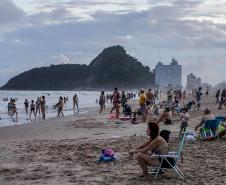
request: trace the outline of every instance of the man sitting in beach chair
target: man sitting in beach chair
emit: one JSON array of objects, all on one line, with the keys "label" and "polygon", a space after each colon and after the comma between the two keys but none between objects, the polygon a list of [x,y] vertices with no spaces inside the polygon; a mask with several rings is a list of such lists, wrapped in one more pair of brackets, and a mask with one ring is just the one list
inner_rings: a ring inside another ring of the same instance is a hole
[{"label": "man sitting in beach chair", "polygon": [[195,128],[196,131],[199,127],[201,127],[200,131],[200,135],[203,140],[209,140],[213,139],[217,137],[218,138],[224,136],[226,133],[226,128],[225,124],[221,124],[221,123],[220,119],[216,119],[214,115],[210,113],[212,112],[207,108],[207,109],[204,110],[204,115],[199,125],[198,124]]}]

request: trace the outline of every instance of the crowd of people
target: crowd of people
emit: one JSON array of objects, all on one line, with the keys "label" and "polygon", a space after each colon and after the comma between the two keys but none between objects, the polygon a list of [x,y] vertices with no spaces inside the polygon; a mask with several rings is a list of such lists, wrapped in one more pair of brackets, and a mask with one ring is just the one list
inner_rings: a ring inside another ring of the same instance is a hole
[{"label": "crowd of people", "polygon": [[[175,90],[171,89],[166,92],[167,100],[160,102],[161,101],[155,102],[158,98],[161,91],[149,89],[146,92],[143,88],[138,92],[139,100],[138,98],[139,108],[132,110],[128,102],[131,96],[126,96],[123,90],[121,94],[116,87],[112,94],[112,102],[113,106],[110,112],[111,114],[114,110],[116,119],[120,118],[119,117],[120,111],[120,107],[124,108],[122,112],[126,117],[125,110],[126,106],[130,107],[130,117],[131,123],[138,123],[137,119],[137,115],[140,115],[141,119],[140,122],[148,122],[148,126],[146,131],[150,139],[146,142],[130,152],[131,155],[136,154],[136,158],[143,172],[142,176],[147,177],[148,175],[148,166],[158,166],[161,160],[157,159],[150,158],[150,153],[164,154],[168,154],[168,145],[167,141],[164,137],[160,136],[160,123],[163,123],[169,125],[173,124],[173,118],[174,114],[179,115],[180,125],[179,138],[181,138],[186,129],[189,125],[189,119],[190,117],[189,112],[194,111],[200,111],[201,107],[204,108],[203,116],[199,124],[195,127],[195,131],[196,130],[203,127],[206,121],[216,119],[215,115],[211,114],[211,110],[202,106],[203,93],[202,87],[192,90],[192,93],[190,94],[185,91],[179,90]],[[222,106],[226,106],[226,91],[224,88],[221,92],[219,89],[216,94],[217,103],[219,103],[219,109],[222,109]],[[102,90],[99,100],[100,108],[100,112],[101,114],[105,106],[106,98]],[[219,126],[219,137],[225,136],[226,132],[226,125],[222,123]],[[166,161],[163,161],[162,167],[169,165]],[[205,94],[207,96],[209,96],[209,90],[207,87]],[[171,159],[167,159],[173,164],[174,161]]]},{"label": "crowd of people", "polygon": [[[46,118],[46,113],[50,106],[48,107],[46,103],[46,97],[44,96],[40,96],[42,97],[37,97],[36,101],[33,99],[29,101],[28,99],[25,99],[24,104],[24,110],[26,115],[28,115],[28,120],[32,118],[34,118],[35,121],[37,117],[39,114],[44,121]],[[8,101],[8,105],[7,106],[8,110],[8,114],[10,117],[11,118],[15,118],[15,120],[18,120],[18,110],[16,102],[17,102],[17,98],[4,98],[3,101]],[[57,116],[62,116],[63,118],[64,114],[63,112],[65,106],[68,101],[68,97],[61,97],[63,96],[59,97],[59,101],[54,105],[53,105],[52,109],[57,109]],[[73,107],[74,113],[77,108],[77,114],[79,111],[79,99],[76,93],[72,98],[73,103]]]}]

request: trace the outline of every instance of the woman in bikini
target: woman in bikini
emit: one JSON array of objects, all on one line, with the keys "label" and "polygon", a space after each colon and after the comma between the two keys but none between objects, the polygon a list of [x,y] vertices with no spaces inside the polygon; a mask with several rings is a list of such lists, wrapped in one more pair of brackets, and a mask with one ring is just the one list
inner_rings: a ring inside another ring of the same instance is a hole
[{"label": "woman in bikini", "polygon": [[[143,172],[143,177],[148,177],[148,166],[159,166],[160,162],[161,159],[150,158],[153,153],[161,155],[168,154],[168,144],[165,140],[165,139],[160,136],[159,135],[159,127],[157,123],[155,122],[149,122],[148,125],[146,132],[149,137],[150,135],[150,139],[146,142],[140,146],[138,146],[135,150],[131,151],[130,152],[131,156],[132,154],[136,154],[136,158]],[[163,168],[163,166],[169,164],[165,161],[163,161],[162,166]]]}]

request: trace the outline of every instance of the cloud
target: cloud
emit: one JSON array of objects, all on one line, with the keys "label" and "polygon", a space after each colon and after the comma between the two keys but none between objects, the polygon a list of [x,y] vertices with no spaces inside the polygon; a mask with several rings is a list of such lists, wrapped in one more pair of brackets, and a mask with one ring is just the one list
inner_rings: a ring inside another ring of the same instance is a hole
[{"label": "cloud", "polygon": [[[0,50],[2,51],[0,61],[1,69],[3,61],[7,63],[6,69],[10,66],[18,66],[21,72],[25,69],[40,66],[49,65],[52,63],[84,63],[88,64],[92,59],[106,47],[119,44],[124,46],[128,53],[132,55],[146,65],[149,65],[152,69],[160,59],[164,63],[169,63],[173,55],[184,67],[184,77],[191,72],[199,73],[203,78],[204,81],[216,82],[226,78],[226,76],[222,71],[226,66],[225,60],[226,38],[226,24],[214,22],[211,18],[215,12],[215,8],[208,13],[202,12],[210,20],[201,20],[198,11],[203,5],[203,1],[184,0],[170,1],[155,1],[141,0],[147,8],[141,9],[134,8],[141,2],[136,0],[112,1],[114,0],[98,1],[91,0],[83,1],[60,1],[63,3],[47,3],[51,1],[42,1],[46,4],[39,4],[40,11],[35,11],[26,15],[22,10],[22,17],[15,22],[21,25],[16,27],[13,31],[6,30],[0,40]],[[208,71],[211,75],[215,73],[215,76],[205,76]],[[8,77],[1,77],[5,82]],[[112,11],[109,6],[114,4]],[[220,70],[222,75],[217,75]],[[88,19],[83,19],[86,15]],[[214,61],[216,64],[213,68]],[[11,18],[10,24],[13,22]],[[8,29],[12,29],[11,25]]]},{"label": "cloud", "polygon": [[70,58],[62,54],[58,55],[60,56],[54,56],[52,57],[55,61],[56,64],[71,64],[72,63],[70,59],[68,59]]},{"label": "cloud", "polygon": [[20,9],[10,0],[1,0],[0,3],[0,24],[4,24],[15,23],[20,20],[24,18],[25,14],[25,12],[21,9]]}]

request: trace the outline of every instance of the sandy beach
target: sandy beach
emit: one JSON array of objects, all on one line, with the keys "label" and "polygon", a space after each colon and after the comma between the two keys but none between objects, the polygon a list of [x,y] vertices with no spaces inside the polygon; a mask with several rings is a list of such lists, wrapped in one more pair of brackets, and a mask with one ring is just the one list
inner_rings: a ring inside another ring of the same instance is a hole
[{"label": "sandy beach", "polygon": [[[130,160],[128,152],[139,144],[144,142],[147,138],[145,130],[147,125],[144,123],[133,125],[126,121],[117,121],[107,122],[109,108],[106,109],[103,115],[98,115],[98,108],[88,108],[88,113],[79,115],[69,116],[62,118],[52,118],[48,120],[40,122],[2,128],[0,128],[0,185],[22,185],[41,184],[56,185],[89,184],[93,185],[102,184],[174,184],[198,184],[210,184],[214,185],[221,184],[225,184],[226,178],[226,138],[207,142],[204,142],[198,139],[194,141],[187,141],[184,146],[183,155],[184,161],[179,164],[180,168],[185,175],[185,180],[179,180],[175,174],[169,171],[155,179],[145,180],[139,177],[141,170],[135,159]],[[200,122],[203,110],[206,107],[210,108],[214,114],[219,114],[226,115],[226,109],[218,110],[213,96],[205,96],[201,110],[196,112],[190,111],[189,129],[194,131],[194,127]],[[178,144],[178,136],[180,124],[177,114],[172,125],[167,126],[162,124],[160,126],[161,130],[166,129],[171,131],[169,144],[170,150],[174,150]],[[96,163],[102,148],[110,148],[114,150],[118,158],[116,161],[108,163]]]}]

